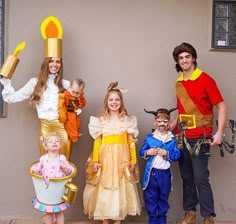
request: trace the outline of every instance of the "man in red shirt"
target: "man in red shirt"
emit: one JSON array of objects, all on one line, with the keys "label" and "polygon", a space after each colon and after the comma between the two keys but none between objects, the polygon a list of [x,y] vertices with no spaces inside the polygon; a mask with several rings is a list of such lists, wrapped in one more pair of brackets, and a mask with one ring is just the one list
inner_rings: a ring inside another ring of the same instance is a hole
[{"label": "man in red shirt", "polygon": [[[181,150],[181,157],[179,161],[179,166],[183,183],[183,208],[186,214],[179,224],[196,224],[196,207],[199,202],[201,216],[204,217],[204,224],[214,224],[215,211],[214,210],[214,202],[212,190],[209,181],[209,174],[208,165],[210,146],[216,145],[221,143],[224,128],[227,117],[227,109],[224,101],[214,79],[197,67],[197,52],[191,44],[187,43],[183,43],[173,49],[173,57],[176,63],[176,70],[181,73],[177,79],[176,84],[177,105],[179,114],[171,124],[172,128],[176,127],[177,134],[184,131],[184,140],[183,147]],[[218,111],[218,128],[215,134],[212,136],[213,122],[213,109],[214,105]],[[207,144],[197,144],[205,138],[211,136],[211,143]],[[192,149],[196,149],[198,147],[200,153],[192,154]]]}]

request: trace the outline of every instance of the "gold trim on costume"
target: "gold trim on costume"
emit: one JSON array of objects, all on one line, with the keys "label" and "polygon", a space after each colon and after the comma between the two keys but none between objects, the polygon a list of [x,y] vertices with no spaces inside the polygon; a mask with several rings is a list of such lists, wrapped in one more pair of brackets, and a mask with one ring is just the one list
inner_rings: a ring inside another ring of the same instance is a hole
[{"label": "gold trim on costume", "polygon": [[2,67],[1,66],[0,74],[6,78],[9,79],[11,79],[19,62],[19,59],[11,55],[9,55],[5,61]]},{"label": "gold trim on costume", "polygon": [[187,122],[186,125],[187,127],[185,128],[190,129],[196,128],[196,117],[195,115],[179,114],[178,119],[179,117],[179,123],[184,121]]},{"label": "gold trim on costume", "polygon": [[[68,180],[76,176],[78,171],[77,167],[72,163],[70,161],[69,163],[73,168],[72,172],[70,174],[63,177],[54,178],[50,178],[50,181],[56,182],[60,182],[64,180],[65,180],[69,179]],[[27,170],[29,174],[33,177],[37,178],[38,179],[43,179],[43,176],[32,172],[31,170],[32,166],[33,166],[39,162],[40,161],[35,161],[33,162],[28,166]]]},{"label": "gold trim on costume", "polygon": [[62,41],[61,39],[53,38],[48,38],[50,39],[45,39],[45,57],[57,57],[62,58]]},{"label": "gold trim on costume", "polygon": [[186,129],[190,129],[202,127],[212,127],[213,125],[213,115],[195,115],[179,114],[178,117],[178,121],[179,123],[184,121],[185,123],[186,121]]},{"label": "gold trim on costume", "polygon": [[62,197],[62,199],[70,204],[74,204],[76,199],[77,191],[78,193],[78,188],[75,184],[71,182],[67,182],[65,185],[65,187],[67,190],[67,191]]}]

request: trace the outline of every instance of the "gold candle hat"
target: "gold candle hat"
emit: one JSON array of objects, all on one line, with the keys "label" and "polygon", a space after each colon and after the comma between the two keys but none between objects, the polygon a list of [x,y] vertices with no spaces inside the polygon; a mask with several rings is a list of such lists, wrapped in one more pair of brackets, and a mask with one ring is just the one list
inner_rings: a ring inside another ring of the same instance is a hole
[{"label": "gold candle hat", "polygon": [[44,45],[44,53],[45,57],[57,57],[62,58],[62,42],[63,30],[60,22],[57,18],[53,16],[49,16],[42,22],[41,27],[41,34],[45,42]]},{"label": "gold candle hat", "polygon": [[13,55],[9,55],[4,62],[0,70],[0,75],[1,75],[6,78],[11,79],[19,62],[19,59],[17,57],[19,54],[24,48],[26,44],[27,43],[23,42],[22,43],[18,45],[15,49],[13,53]]}]

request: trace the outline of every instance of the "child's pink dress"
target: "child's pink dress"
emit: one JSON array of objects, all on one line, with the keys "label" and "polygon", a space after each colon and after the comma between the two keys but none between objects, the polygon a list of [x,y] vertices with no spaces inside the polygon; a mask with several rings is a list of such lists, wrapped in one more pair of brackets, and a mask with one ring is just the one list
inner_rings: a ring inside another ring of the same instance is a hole
[{"label": "child's pink dress", "polygon": [[[44,154],[46,155],[42,155],[36,169],[36,173],[43,176],[45,180],[46,185],[48,186],[50,178],[63,177],[69,174],[72,170],[71,166],[69,164],[64,155],[60,154],[57,157],[53,158],[49,158],[48,154]],[[68,173],[64,173],[61,169],[61,166],[70,168]]]}]

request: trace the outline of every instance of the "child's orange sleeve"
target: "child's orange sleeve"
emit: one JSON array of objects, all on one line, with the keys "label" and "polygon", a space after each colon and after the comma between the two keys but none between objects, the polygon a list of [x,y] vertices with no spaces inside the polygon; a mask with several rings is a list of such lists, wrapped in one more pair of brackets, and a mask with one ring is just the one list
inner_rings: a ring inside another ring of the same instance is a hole
[{"label": "child's orange sleeve", "polygon": [[79,98],[79,108],[81,109],[85,107],[86,105],[86,100],[84,96],[84,92],[82,92]]},{"label": "child's orange sleeve", "polygon": [[59,120],[61,123],[65,123],[67,119],[66,113],[65,98],[65,94],[63,93],[59,93],[58,109],[59,115]]}]

